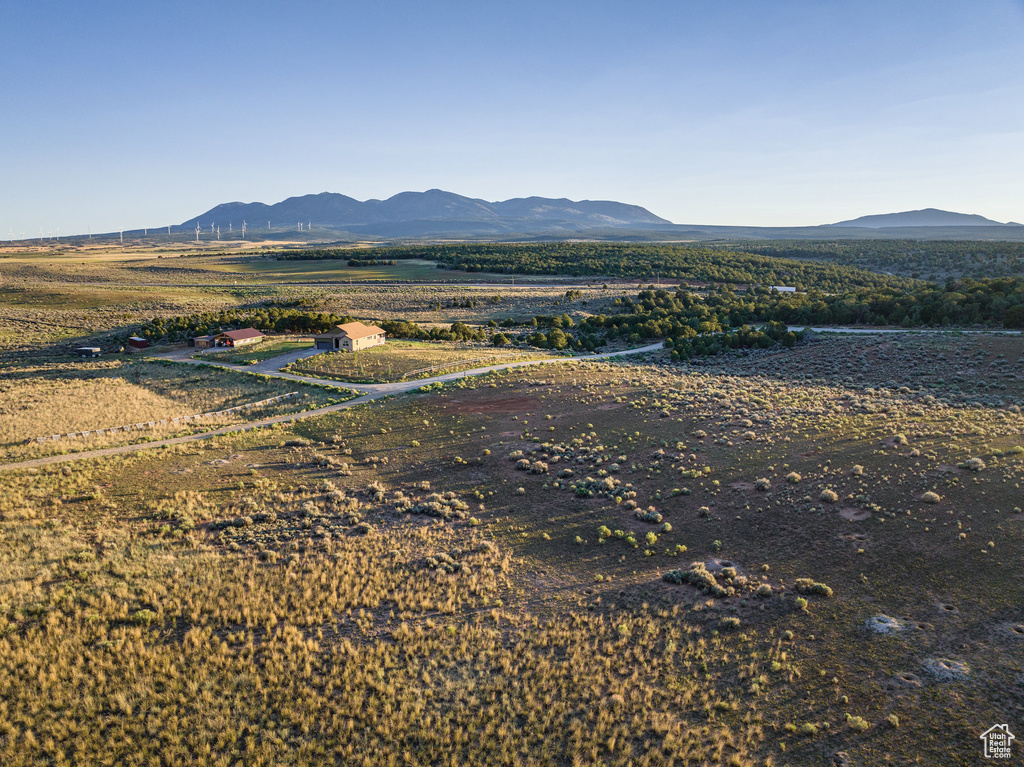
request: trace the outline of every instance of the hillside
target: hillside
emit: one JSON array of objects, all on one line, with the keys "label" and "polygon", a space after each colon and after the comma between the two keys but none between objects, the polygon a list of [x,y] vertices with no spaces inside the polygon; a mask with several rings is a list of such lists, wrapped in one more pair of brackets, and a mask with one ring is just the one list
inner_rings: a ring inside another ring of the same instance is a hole
[{"label": "hillside", "polygon": [[830,225],[840,227],[889,228],[894,227],[923,227],[1002,226],[1015,224],[1003,224],[979,215],[958,213],[931,208],[926,209],[885,214],[861,216],[855,219],[840,222]]}]

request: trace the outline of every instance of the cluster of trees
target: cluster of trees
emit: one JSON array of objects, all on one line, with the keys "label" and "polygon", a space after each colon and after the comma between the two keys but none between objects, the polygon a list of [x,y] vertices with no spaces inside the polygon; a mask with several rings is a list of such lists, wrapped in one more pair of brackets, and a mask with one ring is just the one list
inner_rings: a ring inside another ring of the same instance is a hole
[{"label": "cluster of trees", "polygon": [[936,241],[901,239],[887,240],[852,240],[818,241],[784,240],[736,243],[735,247],[744,251],[777,258],[812,259],[924,279],[1003,277],[1024,275],[1024,242],[974,241]]},{"label": "cluster of trees", "polygon": [[580,326],[600,327],[614,335],[635,334],[638,339],[687,335],[683,328],[687,327],[696,335],[719,333],[755,323],[773,322],[791,325],[891,325],[904,327],[999,326],[1014,328],[1024,327],[1024,278],[1003,278],[988,280],[951,280],[943,285],[921,284],[910,292],[888,288],[860,289],[831,294],[814,291],[807,293],[783,293],[762,288],[751,288],[738,294],[723,286],[711,291],[702,299],[686,289],[671,293],[664,290],[640,292],[636,301],[626,297],[618,303],[625,311],[614,315],[588,317]]},{"label": "cluster of trees", "polygon": [[487,331],[482,328],[473,328],[462,322],[455,322],[447,328],[435,327],[429,329],[423,328],[414,322],[405,320],[388,320],[377,323],[391,338],[402,338],[420,340],[451,341],[484,341],[488,339]]},{"label": "cluster of trees", "polygon": [[351,249],[318,249],[287,251],[276,254],[277,259],[423,259],[437,262],[439,267],[470,272],[480,271],[525,274],[556,274],[644,279],[660,278],[735,284],[781,285],[832,292],[853,286],[868,287],[885,286],[909,288],[911,281],[835,264],[786,259],[719,248],[672,245],[556,242],[532,244],[453,244],[428,246]]},{"label": "cluster of trees", "polygon": [[768,322],[763,328],[759,329],[744,325],[735,330],[709,335],[685,335],[674,338],[667,338],[665,342],[666,347],[672,348],[672,360],[687,360],[694,356],[710,356],[734,349],[747,348],[770,349],[778,345],[788,348],[794,347],[803,336],[803,332],[789,331],[786,324],[777,322]]},{"label": "cluster of trees", "polygon": [[266,332],[293,333],[322,333],[340,324],[353,321],[352,316],[342,316],[331,313],[304,311],[300,309],[273,305],[252,309],[226,310],[166,318],[157,317],[145,323],[138,334],[153,341],[180,341],[199,335],[214,334],[228,330],[250,327]]},{"label": "cluster of trees", "polygon": [[393,259],[376,259],[354,258],[350,258],[346,264],[350,267],[383,266],[393,266],[397,264],[397,261]]}]

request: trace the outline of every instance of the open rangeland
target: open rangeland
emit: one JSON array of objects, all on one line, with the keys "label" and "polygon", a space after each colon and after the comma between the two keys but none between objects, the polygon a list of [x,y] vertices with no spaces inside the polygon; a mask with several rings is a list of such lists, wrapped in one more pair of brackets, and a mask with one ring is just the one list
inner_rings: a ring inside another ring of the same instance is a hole
[{"label": "open rangeland", "polygon": [[[376,268],[209,252],[193,257],[180,245],[166,249],[1,253],[0,350],[0,461],[62,461],[0,472],[0,764],[534,764],[852,766],[978,764],[980,733],[1024,716],[1024,492],[1024,338],[951,332],[869,336],[797,335],[761,322],[849,310],[867,326],[897,317],[887,290],[902,301],[921,286],[881,286],[876,297],[841,296],[843,272],[822,273],[818,296],[714,288],[676,295],[599,282],[566,286],[254,284],[265,276]],[[479,339],[505,332],[517,347],[403,340],[354,354],[319,354],[293,365],[295,373],[370,381],[375,401],[235,434],[206,433],[347,401],[347,390],[246,373],[344,315],[369,321],[412,320],[437,337],[457,321],[474,324]],[[577,351],[667,343],[669,347],[618,362],[577,360],[384,390],[383,383],[543,355],[553,328]],[[942,324],[932,310],[947,305],[992,327],[1013,325],[1010,283],[918,296],[900,323]],[[259,347],[207,355],[228,369],[153,359],[192,334],[245,325],[252,316],[272,337]],[[56,455],[204,433],[207,438],[101,457]],[[243,406],[296,392],[263,408],[174,423],[172,419]],[[149,330],[152,344],[143,354],[121,355],[128,335]],[[66,352],[80,344],[101,345],[103,357],[83,361]],[[71,440],[36,442],[36,438],[69,432]]]},{"label": "open rangeland", "polygon": [[[340,389],[330,389],[210,367],[187,366],[168,362],[118,358],[83,359],[53,357],[5,366],[0,385],[0,459],[7,463],[61,452],[77,452],[116,445],[148,441],[208,430],[219,426],[317,407],[350,398],[352,394]],[[220,411],[258,403],[287,394],[293,395],[259,407],[225,414]],[[174,421],[185,416],[205,416],[191,421]],[[38,438],[65,435],[60,439],[37,442]]]},{"label": "open rangeland", "polygon": [[[800,765],[889,764],[894,753],[945,766],[976,764],[976,737],[992,723],[1019,716],[1024,634],[1020,493],[1024,420],[1016,405],[972,405],[886,384],[892,371],[876,364],[862,381],[803,380],[778,374],[747,375],[649,363],[575,364],[490,375],[300,423],[135,455],[2,475],[3,667],[3,763],[240,760],[246,763],[539,763]],[[795,367],[819,352],[809,342],[787,353]]]},{"label": "open rangeland", "polygon": [[299,360],[286,367],[287,372],[313,377],[360,383],[390,382],[428,378],[436,375],[524,360],[552,358],[552,354],[536,351],[453,342],[424,342],[400,340],[389,341],[383,346],[375,347],[356,352],[327,352]]}]

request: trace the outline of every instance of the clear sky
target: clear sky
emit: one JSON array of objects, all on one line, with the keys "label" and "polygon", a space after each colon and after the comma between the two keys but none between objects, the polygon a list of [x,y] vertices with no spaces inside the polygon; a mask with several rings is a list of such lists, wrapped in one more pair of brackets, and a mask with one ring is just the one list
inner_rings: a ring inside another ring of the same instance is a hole
[{"label": "clear sky", "polygon": [[178,223],[223,201],[275,202],[293,195],[331,191],[363,199],[436,188],[490,200],[532,195],[637,203],[680,224],[815,225],[868,214],[933,207],[1024,222],[1024,0],[924,1],[747,0],[636,2],[503,1],[157,2],[2,0],[0,4],[0,239],[57,229],[66,234]]}]

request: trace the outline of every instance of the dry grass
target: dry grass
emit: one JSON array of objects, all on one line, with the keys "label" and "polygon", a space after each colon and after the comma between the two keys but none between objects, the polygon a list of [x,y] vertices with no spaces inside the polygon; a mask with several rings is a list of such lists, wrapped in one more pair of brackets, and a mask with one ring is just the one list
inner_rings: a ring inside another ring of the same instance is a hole
[{"label": "dry grass", "polygon": [[[341,392],[330,392],[289,381],[253,376],[220,369],[149,361],[99,358],[95,360],[56,361],[9,366],[0,382],[0,456],[8,460],[24,459],[54,452],[90,449],[199,431],[257,417],[289,412],[344,399]],[[26,440],[53,435],[110,428],[210,412],[259,401],[299,389],[305,396],[283,400],[258,411],[225,416],[216,422],[202,421],[185,427],[173,424],[140,432],[25,445]]]},{"label": "dry grass", "polygon": [[328,352],[300,360],[288,366],[287,371],[295,374],[355,382],[386,382],[430,377],[436,375],[520,360],[551,358],[550,354],[489,346],[455,343],[402,341],[389,341],[386,345],[357,352]]}]

